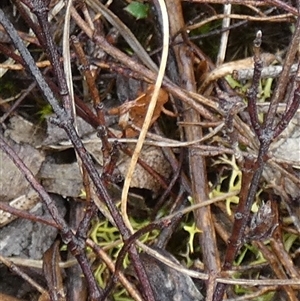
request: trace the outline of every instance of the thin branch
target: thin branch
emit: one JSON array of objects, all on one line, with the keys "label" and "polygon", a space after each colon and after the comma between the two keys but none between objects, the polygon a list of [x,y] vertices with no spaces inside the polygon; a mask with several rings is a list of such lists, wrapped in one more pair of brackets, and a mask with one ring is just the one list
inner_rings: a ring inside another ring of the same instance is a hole
[{"label": "thin branch", "polygon": [[261,126],[258,120],[258,115],[256,102],[259,91],[259,87],[263,65],[263,63],[260,54],[260,48],[262,40],[262,32],[258,31],[256,35],[256,39],[254,41],[254,71],[252,83],[251,87],[248,92],[248,110],[253,128],[258,137],[259,135],[260,137],[260,128]]},{"label": "thin branch", "polygon": [[[131,234],[124,222],[112,199],[108,193],[95,167],[91,158],[87,152],[73,125],[71,114],[67,113],[64,109],[60,107],[56,98],[37,67],[32,57],[15,30],[13,26],[5,16],[0,8],[0,21],[12,40],[15,46],[19,51],[45,98],[50,104],[58,118],[52,121],[64,129],[72,142],[76,151],[80,157],[94,184],[98,195],[106,204],[124,240],[128,239]],[[75,253],[81,267],[89,285],[90,293],[92,300],[100,300],[103,294],[98,287],[90,270],[89,264],[80,247],[80,243],[68,228],[63,220],[62,229],[62,235],[71,252]],[[153,293],[146,273],[138,255],[136,248],[133,246],[129,249],[129,254],[140,279],[148,300],[154,300]],[[41,185],[35,181],[39,186],[32,186],[39,191],[42,198],[48,206],[52,206],[50,212],[53,210],[54,214],[53,218],[58,218],[58,213],[56,208],[49,197],[43,189]],[[34,8],[38,11],[40,22],[47,22],[47,16],[44,11],[46,8],[37,0]],[[46,42],[49,47],[48,51],[52,51],[54,47],[51,34],[46,35]],[[54,64],[53,68],[61,68],[60,64]],[[41,26],[47,31],[47,25],[45,24]],[[57,57],[51,53],[50,59]],[[61,92],[64,93],[68,90],[62,89]],[[27,180],[34,181],[31,176]],[[63,76],[62,72],[55,73]],[[3,148],[6,148],[3,140]],[[63,79],[57,78],[58,82]]]}]

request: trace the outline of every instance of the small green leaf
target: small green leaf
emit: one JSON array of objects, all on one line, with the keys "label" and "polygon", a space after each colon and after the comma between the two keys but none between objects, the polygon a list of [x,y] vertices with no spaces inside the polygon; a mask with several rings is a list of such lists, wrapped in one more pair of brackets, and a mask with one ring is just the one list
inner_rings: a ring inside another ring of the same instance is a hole
[{"label": "small green leaf", "polygon": [[147,4],[140,3],[140,2],[133,1],[125,8],[123,9],[126,11],[136,18],[137,20],[147,18],[149,9],[149,5]]}]

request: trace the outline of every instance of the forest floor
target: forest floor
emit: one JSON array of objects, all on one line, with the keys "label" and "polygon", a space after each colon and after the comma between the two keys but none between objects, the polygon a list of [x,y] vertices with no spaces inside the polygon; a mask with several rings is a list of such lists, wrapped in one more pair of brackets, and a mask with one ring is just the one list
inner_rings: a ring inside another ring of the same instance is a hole
[{"label": "forest floor", "polygon": [[152,2],[113,0],[103,3],[97,0],[73,1],[5,0],[0,5],[0,299],[5,301],[28,300],[114,300],[181,301],[300,300],[300,73],[299,69],[300,19],[300,1],[219,0],[205,1],[156,0]]}]

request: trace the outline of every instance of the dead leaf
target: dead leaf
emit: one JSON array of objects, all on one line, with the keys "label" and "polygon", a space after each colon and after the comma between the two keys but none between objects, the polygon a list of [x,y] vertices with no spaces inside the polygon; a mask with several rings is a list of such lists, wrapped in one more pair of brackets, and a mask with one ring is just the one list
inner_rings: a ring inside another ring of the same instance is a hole
[{"label": "dead leaf", "polygon": [[[119,123],[120,127],[122,127],[125,131],[126,136],[128,138],[137,136],[138,132],[130,127],[130,122],[137,127],[141,128],[143,124],[153,92],[154,86],[152,85],[148,87],[146,92],[138,97],[134,100],[125,102],[120,106],[116,108],[109,110],[109,114],[116,115],[120,115]],[[164,105],[168,100],[168,93],[164,89],[160,89],[160,90],[156,106],[151,121],[151,125],[157,120],[160,115]]]},{"label": "dead leaf", "polygon": [[60,259],[59,248],[59,242],[57,241],[44,253],[43,260],[43,272],[45,276],[47,283],[51,300],[64,301],[66,300],[66,297],[64,289],[62,273],[59,264]]},{"label": "dead leaf", "polygon": [[49,294],[46,292],[42,294],[41,294],[38,300],[39,301],[51,301]]},{"label": "dead leaf", "polygon": [[268,202],[262,204],[259,209],[258,212],[254,213],[250,224],[250,230],[248,234],[246,235],[249,240],[258,240],[263,241],[268,239],[273,236],[272,235],[275,229],[278,225],[276,221],[276,215],[274,212],[273,213],[271,200],[266,201]]}]

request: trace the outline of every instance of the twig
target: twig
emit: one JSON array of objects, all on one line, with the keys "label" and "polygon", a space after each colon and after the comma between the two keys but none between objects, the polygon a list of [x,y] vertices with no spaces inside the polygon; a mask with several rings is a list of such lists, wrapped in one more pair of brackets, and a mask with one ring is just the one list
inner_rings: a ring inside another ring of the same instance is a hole
[{"label": "twig", "polygon": [[[80,28],[102,48],[106,52],[117,60],[119,61],[130,69],[147,78],[152,83],[156,81],[157,75],[155,72],[153,72],[126,55],[125,54],[108,43],[106,39],[102,36],[93,33],[93,32],[79,15],[75,9],[71,10],[72,16]],[[205,117],[209,120],[214,120],[215,116],[205,107],[210,107],[217,112],[221,113],[218,104],[203,96],[196,93],[190,92],[179,87],[167,79],[164,79],[163,84],[167,91],[176,97],[177,97],[189,105],[196,110],[200,114]]]},{"label": "twig", "polygon": [[219,3],[220,4],[224,4],[224,1],[225,1],[226,4],[248,5],[255,6],[253,7],[260,6],[267,6],[271,5],[285,10],[295,15],[295,16],[299,16],[299,12],[294,8],[283,2],[278,0],[270,0],[264,1],[260,0],[207,0],[209,1],[203,0],[193,0],[193,3],[206,3],[206,4],[210,3],[215,4]]},{"label": "twig", "polygon": [[168,54],[169,50],[169,22],[168,15],[164,1],[158,0],[159,6],[159,12],[163,21],[163,48],[160,67],[155,84],[154,89],[143,124],[134,152],[132,156],[130,164],[126,175],[122,192],[121,205],[121,210],[126,224],[128,228],[132,230],[127,214],[127,201],[130,184],[142,147],[146,137],[147,132],[150,126],[152,117],[157,103],[159,94],[163,80],[166,67]]},{"label": "twig", "polygon": [[[235,219],[231,236],[227,249],[224,262],[223,269],[227,270],[231,268],[234,259],[243,242],[243,236],[250,216],[250,212],[259,184],[263,169],[268,159],[267,154],[270,145],[278,132],[283,130],[282,127],[286,127],[291,118],[291,114],[296,112],[300,102],[300,86],[299,81],[295,78],[295,83],[296,89],[289,95],[292,99],[290,108],[282,118],[275,128],[275,116],[279,100],[279,97],[282,93],[279,88],[286,90],[287,79],[281,77],[276,88],[277,93],[275,93],[271,100],[270,107],[265,120],[262,125],[259,123],[257,115],[256,96],[262,67],[259,56],[260,33],[255,42],[259,42],[255,46],[255,55],[254,76],[252,86],[250,90],[248,102],[248,109],[252,125],[257,135],[260,145],[256,162],[246,161],[243,168],[242,187],[239,203],[235,213]],[[298,48],[300,36],[300,19],[298,18],[295,32],[291,44],[289,52],[290,55],[287,59],[283,70],[285,70],[285,77],[289,73],[289,69],[292,64],[292,59]],[[214,301],[221,301],[225,292],[226,285],[222,284],[218,284],[214,296]]]},{"label": "twig", "polygon": [[[107,285],[105,289],[104,297],[105,295],[105,297],[109,295],[109,293],[113,288],[114,283],[117,281],[118,275],[121,269],[122,263],[128,250],[133,243],[137,240],[143,235],[156,229],[162,229],[166,227],[168,227],[171,222],[172,221],[167,219],[163,219],[151,223],[139,230],[134,233],[129,239],[125,241],[123,246],[118,255],[117,261],[116,261],[115,265],[115,269],[113,275]],[[178,218],[178,216],[174,218]]]},{"label": "twig", "polygon": [[[227,46],[229,34],[229,30],[223,32],[221,37],[220,46],[217,59],[216,66],[217,66],[221,65],[224,61],[226,53]],[[224,11],[224,15],[228,17],[225,17],[222,22],[222,28],[227,28],[230,24],[230,17],[228,16],[231,12],[232,5],[230,4],[225,4],[223,9]]]},{"label": "twig", "polygon": [[261,126],[258,120],[258,115],[256,103],[257,96],[259,92],[258,90],[261,77],[262,67],[263,69],[263,63],[261,59],[260,48],[262,40],[262,32],[258,30],[256,37],[254,41],[254,66],[253,81],[251,87],[248,92],[248,111],[250,115],[250,118],[252,126],[257,136],[261,136]]},{"label": "twig", "polygon": [[42,294],[46,296],[48,296],[48,294],[46,290],[42,287],[35,281],[26,274],[18,267],[12,262],[4,257],[0,255],[0,262],[2,262],[4,264],[12,271],[17,275],[24,279],[25,280],[38,291]]},{"label": "twig", "polygon": [[157,67],[156,65],[145,50],[137,40],[136,38],[125,24],[105,6],[101,2],[93,0],[86,0],[86,3],[97,12],[103,14],[103,15],[107,20],[109,22],[116,28],[119,30],[120,34],[122,34],[124,39],[125,39],[135,52],[135,53],[146,66],[151,70],[155,72],[159,69]]},{"label": "twig", "polygon": [[[199,244],[201,245],[203,258],[206,270],[210,272],[207,287],[207,291],[212,291],[214,284],[212,277],[216,276],[220,269],[220,261],[216,241],[215,231],[212,222],[210,206],[195,210],[194,214],[196,227],[202,231],[199,237]],[[208,191],[208,185],[206,175],[206,166],[203,154],[200,150],[194,147],[189,149],[189,169],[192,185],[192,197],[196,205],[203,202],[207,197]],[[182,87],[189,91],[190,96],[196,94],[196,82],[193,67],[193,57],[189,50],[188,46],[184,45],[180,45],[173,48],[176,57],[180,79]],[[171,32],[174,36],[184,25],[181,3],[180,1],[166,1],[169,13],[172,17],[170,21]],[[186,110],[184,113],[184,121],[191,122],[201,122],[201,117],[196,110],[191,109],[185,102],[182,108]],[[185,133],[187,141],[200,139],[204,136],[200,127],[185,127]],[[183,40],[181,35],[176,37],[175,42],[180,42]],[[207,300],[211,300],[212,294],[207,295]]]},{"label": "twig", "polygon": [[[100,198],[105,201],[125,241],[131,235],[126,227],[121,216],[103,184],[103,183],[93,163],[74,128],[70,112],[68,91],[65,82],[63,72],[56,70],[55,74],[60,77],[56,78],[60,83],[60,92],[64,100],[65,109],[61,108],[52,91],[42,76],[27,48],[25,48],[23,43],[13,26],[7,19],[1,9],[0,12],[0,21],[11,38],[16,47],[19,51],[45,98],[51,105],[58,118],[53,121],[65,130],[67,134],[73,143],[75,148],[90,176],[96,188],[97,193]],[[61,234],[65,243],[67,244],[71,252],[76,256],[86,278],[89,286],[90,296],[92,300],[101,300],[102,296],[102,292],[97,285],[90,269],[90,266],[80,245],[76,238],[69,229],[64,220],[59,216],[58,212],[51,199],[40,184],[36,182],[29,170],[24,165],[14,154],[14,161],[27,177],[31,184],[38,192],[43,200],[46,204],[54,219],[61,226]],[[57,58],[55,46],[49,31],[47,17],[47,9],[42,1],[36,0],[32,2],[25,0],[37,15],[42,27],[45,32],[47,47],[54,68],[62,69],[59,63],[52,61]],[[128,250],[143,287],[149,301],[154,299],[150,284],[143,266],[139,258],[135,247],[133,246]],[[10,155],[12,150],[1,140],[1,148]]]}]

